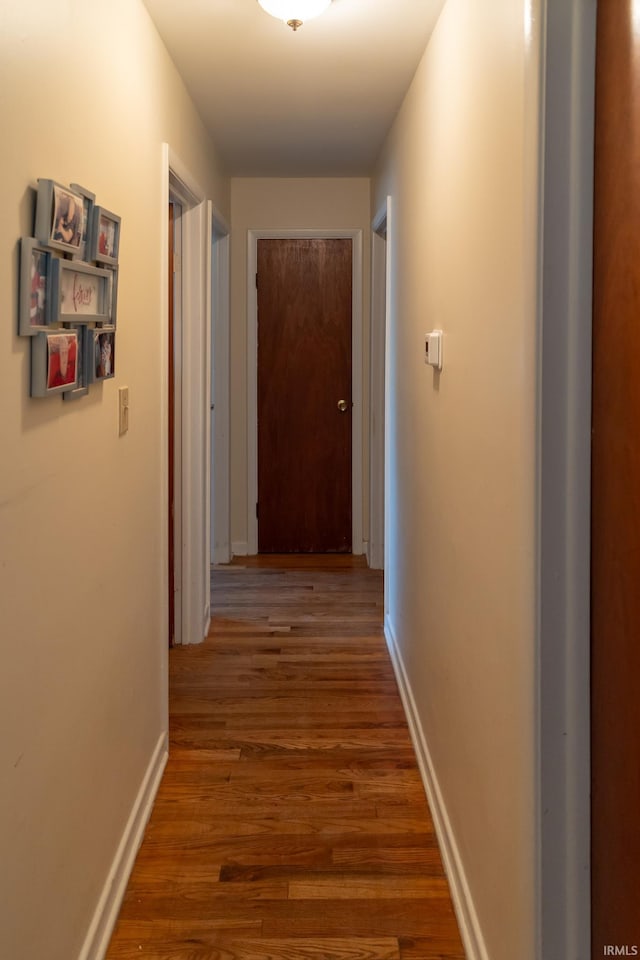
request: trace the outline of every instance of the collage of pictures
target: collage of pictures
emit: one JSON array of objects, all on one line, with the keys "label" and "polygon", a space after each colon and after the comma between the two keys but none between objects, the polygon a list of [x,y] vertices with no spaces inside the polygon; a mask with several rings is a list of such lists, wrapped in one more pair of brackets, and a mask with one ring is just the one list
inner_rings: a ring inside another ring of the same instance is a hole
[{"label": "collage of pictures", "polygon": [[37,192],[34,236],[21,238],[20,262],[19,335],[31,337],[31,397],[43,397],[61,393],[66,401],[88,394],[90,384],[115,377],[115,359],[120,217],[95,204],[95,195],[76,183],[66,187],[51,180],[39,179]]}]

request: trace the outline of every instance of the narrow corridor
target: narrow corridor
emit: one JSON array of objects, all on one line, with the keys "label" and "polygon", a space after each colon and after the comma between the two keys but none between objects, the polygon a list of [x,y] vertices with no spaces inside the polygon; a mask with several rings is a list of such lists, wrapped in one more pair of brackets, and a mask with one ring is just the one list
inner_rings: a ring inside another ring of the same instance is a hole
[{"label": "narrow corridor", "polygon": [[462,960],[464,955],[426,801],[382,629],[382,577],[357,557],[244,558],[212,571],[213,619],[211,634],[203,645],[173,649],[170,656],[170,757],[107,956],[108,960],[138,957],[155,960]]}]

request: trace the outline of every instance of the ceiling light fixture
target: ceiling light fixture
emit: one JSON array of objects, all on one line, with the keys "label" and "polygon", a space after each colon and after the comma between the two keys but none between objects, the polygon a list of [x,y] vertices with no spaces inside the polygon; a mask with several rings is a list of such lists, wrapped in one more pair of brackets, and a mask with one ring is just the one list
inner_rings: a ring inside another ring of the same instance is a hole
[{"label": "ceiling light fixture", "polygon": [[333,0],[257,0],[261,7],[269,14],[278,19],[282,20],[295,31],[305,22],[322,14],[330,5]]}]

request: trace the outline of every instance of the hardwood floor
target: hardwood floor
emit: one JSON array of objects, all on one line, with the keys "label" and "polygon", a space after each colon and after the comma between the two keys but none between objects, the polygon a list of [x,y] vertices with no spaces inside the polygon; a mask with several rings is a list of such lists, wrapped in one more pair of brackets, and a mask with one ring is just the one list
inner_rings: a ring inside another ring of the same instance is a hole
[{"label": "hardwood floor", "polygon": [[205,644],[170,651],[170,757],[107,956],[108,960],[141,957],[150,960],[463,960],[464,955],[420,778],[382,631],[382,578],[355,557],[249,557],[212,571],[213,627]]}]

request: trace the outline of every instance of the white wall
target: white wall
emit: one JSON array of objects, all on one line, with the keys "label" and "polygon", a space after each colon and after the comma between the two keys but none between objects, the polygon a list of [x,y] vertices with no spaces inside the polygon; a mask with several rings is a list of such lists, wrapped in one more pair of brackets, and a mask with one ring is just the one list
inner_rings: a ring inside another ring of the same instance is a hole
[{"label": "white wall", "polygon": [[[245,551],[248,537],[247,523],[247,232],[251,229],[362,229],[363,235],[363,419],[367,424],[369,383],[369,353],[370,223],[370,181],[366,178],[271,179],[267,178],[234,178],[231,183],[231,529],[232,544]],[[363,526],[365,540],[368,534],[368,437],[365,429],[363,456]]]},{"label": "white wall", "polygon": [[[391,401],[388,413],[388,454],[390,461],[389,632],[404,667],[417,728],[426,745],[422,757],[440,791],[444,821],[448,821],[451,860],[472,957],[530,960],[534,956],[536,895],[535,792],[536,379],[537,375],[536,294],[538,75],[537,5],[517,0],[448,0],[380,158],[371,201],[375,211],[390,193],[393,202],[390,352],[387,358]],[[444,329],[444,369],[439,375],[423,363],[423,335],[431,328]]]},{"label": "white wall", "polygon": [[[140,0],[41,0],[35,3],[3,4],[0,13],[0,124],[3,130],[0,241],[0,401],[0,608],[2,612],[0,695],[0,955],[15,960],[68,960],[78,955],[149,761],[166,730],[165,584],[161,574],[166,510],[161,495],[161,267],[162,141],[167,141],[225,216],[229,216],[228,184],[219,173],[212,145]],[[116,376],[71,405],[59,398],[29,399],[29,342],[17,336],[18,238],[32,233],[34,188],[38,177],[79,182],[95,192],[100,203],[122,215]],[[130,431],[118,438],[117,388],[125,383],[130,389]]]}]

